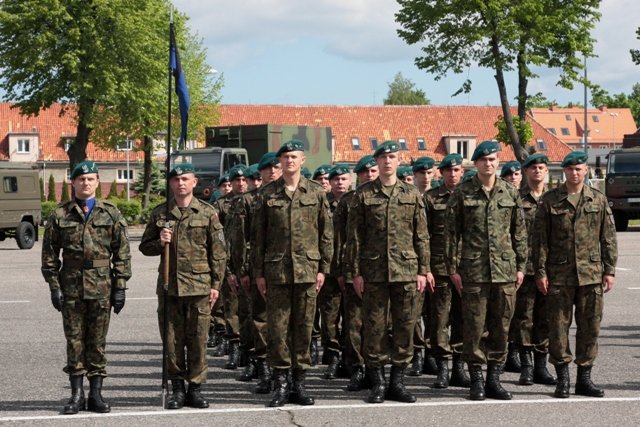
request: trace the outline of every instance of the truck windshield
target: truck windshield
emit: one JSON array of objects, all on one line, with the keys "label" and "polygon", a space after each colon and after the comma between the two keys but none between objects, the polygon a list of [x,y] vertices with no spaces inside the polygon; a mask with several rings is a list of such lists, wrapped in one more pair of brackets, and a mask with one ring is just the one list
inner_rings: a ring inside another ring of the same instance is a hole
[{"label": "truck windshield", "polygon": [[186,154],[172,155],[172,168],[177,164],[184,163],[191,163],[195,168],[197,173],[202,174],[214,173],[219,174],[221,156],[220,152],[215,152],[213,153],[197,153],[196,155]]},{"label": "truck windshield", "polygon": [[640,174],[640,152],[635,153],[611,154],[610,153],[608,161],[608,173],[625,174]]}]

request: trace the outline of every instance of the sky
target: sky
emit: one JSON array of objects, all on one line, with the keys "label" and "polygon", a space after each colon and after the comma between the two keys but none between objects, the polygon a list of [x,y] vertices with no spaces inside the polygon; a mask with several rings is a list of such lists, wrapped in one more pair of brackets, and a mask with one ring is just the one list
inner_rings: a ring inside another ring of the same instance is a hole
[{"label": "sky", "polygon": [[[497,86],[490,70],[475,67],[460,75],[452,74],[438,81],[413,64],[420,48],[408,45],[395,33],[399,27],[393,18],[399,7],[396,0],[173,0],[174,6],[189,17],[189,27],[201,37],[208,53],[209,65],[224,76],[223,104],[353,105],[381,105],[395,76],[399,72],[414,83],[416,88],[423,90],[434,105],[500,105]],[[640,42],[635,33],[640,24],[640,0],[603,0],[600,7],[601,18],[593,32],[597,57],[587,60],[588,77],[611,93],[630,93],[633,84],[640,81],[640,68],[631,61],[629,49],[640,49]],[[540,77],[529,82],[529,94],[541,92],[549,99],[563,104],[584,101],[584,93],[581,86],[569,91],[555,85],[559,74],[557,70],[541,69]],[[473,81],[472,93],[451,96],[467,78]],[[507,78],[509,99],[513,101],[517,89],[515,75]]]}]

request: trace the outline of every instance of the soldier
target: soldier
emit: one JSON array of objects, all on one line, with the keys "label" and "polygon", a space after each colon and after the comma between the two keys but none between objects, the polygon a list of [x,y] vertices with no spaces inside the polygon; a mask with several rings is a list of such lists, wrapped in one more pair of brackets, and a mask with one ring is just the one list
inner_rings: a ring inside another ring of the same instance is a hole
[{"label": "soldier", "polygon": [[[52,303],[56,310],[62,312],[63,326],[67,343],[67,364],[62,370],[69,375],[72,395],[63,410],[63,414],[76,414],[81,410],[85,410],[85,397],[83,387],[83,376],[87,376],[91,385],[86,409],[94,412],[105,413],[110,412],[110,405],[103,400],[101,393],[103,378],[107,376],[105,350],[111,307],[117,315],[125,305],[126,281],[131,277],[130,250],[126,232],[126,222],[116,207],[108,201],[96,200],[95,193],[99,183],[98,168],[93,161],[83,161],[74,168],[70,176],[75,195],[75,199],[58,206],[48,220],[43,241],[41,270],[45,280],[49,285]],[[62,262],[59,256],[62,250]]]},{"label": "soldier", "polygon": [[[468,365],[471,378],[470,400],[482,400],[486,397],[508,400],[512,397],[500,384],[501,368],[506,359],[508,332],[515,302],[516,289],[522,282],[526,266],[527,254],[526,226],[523,218],[521,201],[515,187],[503,180],[497,178],[499,144],[492,141],[484,141],[475,148],[472,158],[477,170],[477,175],[460,185],[450,197],[447,205],[445,239],[446,256],[445,261],[450,279],[462,297],[463,317],[463,358]],[[488,363],[486,391],[481,366]],[[487,334],[484,349],[480,346],[486,323]]]},{"label": "soldier", "polygon": [[258,166],[258,162],[249,166],[248,170],[247,181],[247,191],[251,191],[255,189],[260,188],[262,184],[262,178],[259,171]]},{"label": "soldier", "polygon": [[312,179],[317,182],[320,183],[326,193],[329,193],[331,190],[329,179],[329,172],[333,166],[326,164],[317,167],[312,176]]},{"label": "soldier", "polygon": [[[264,187],[256,202],[255,212],[252,224],[255,244],[252,248],[254,261],[253,266],[257,287],[266,299],[269,344],[268,351],[270,365],[274,370],[274,395],[268,406],[274,407],[282,406],[289,401],[303,405],[313,405],[315,400],[307,392],[305,386],[305,376],[311,362],[309,352],[317,295],[323,284],[330,267],[332,252],[332,225],[325,193],[320,185],[301,176],[301,166],[305,160],[303,143],[295,139],[282,145],[277,153],[283,172],[282,177]],[[292,385],[290,393],[287,376],[291,367]]]},{"label": "soldier", "polygon": [[[617,259],[617,243],[612,212],[608,206],[606,197],[598,191],[584,184],[588,171],[586,153],[575,151],[566,156],[561,164],[567,181],[559,187],[545,193],[539,203],[534,224],[533,249],[533,266],[538,289],[546,296],[549,319],[549,350],[551,363],[555,365],[558,381],[554,396],[560,398],[568,398],[570,389],[569,364],[573,359],[578,366],[575,394],[596,397],[604,397],[604,390],[595,386],[591,379],[591,370],[598,351],[598,338],[603,311],[603,294],[611,290],[615,282],[615,270]],[[569,333],[575,305],[576,331],[575,360],[572,356],[569,346]]]},{"label": "soldier", "polygon": [[[556,384],[555,378],[551,376],[547,369],[548,337],[548,316],[546,306],[547,300],[536,288],[531,254],[532,240],[534,230],[533,226],[538,202],[545,190],[545,182],[548,170],[547,166],[548,160],[546,155],[536,153],[528,156],[523,165],[527,183],[520,191],[528,234],[529,248],[529,257],[525,276],[522,286],[517,290],[515,312],[511,323],[510,334],[514,347],[519,349],[519,361],[521,366],[520,385],[531,385],[535,383],[551,385]],[[510,361],[507,357],[507,366]]]},{"label": "soldier", "polygon": [[[168,376],[172,383],[172,394],[167,403],[167,409],[180,409],[185,405],[196,408],[206,408],[210,405],[201,394],[201,384],[206,382],[208,367],[206,356],[206,343],[211,309],[218,298],[220,286],[225,273],[226,257],[223,227],[214,208],[192,196],[197,182],[194,166],[189,163],[183,163],[172,169],[168,175],[170,187],[173,195],[168,208],[165,202],[154,209],[141,239],[140,250],[145,256],[157,256],[163,254],[165,245],[169,245],[169,260],[162,256],[159,271],[163,272],[165,263],[169,263],[168,290],[163,289],[164,278],[162,272],[157,279],[158,317],[162,339],[166,341],[168,357],[167,366]],[[164,316],[166,312],[167,317],[164,331]],[[185,388],[185,379],[188,383],[188,392]]]},{"label": "soldier", "polygon": [[421,194],[425,194],[429,190],[431,186],[431,182],[434,177],[435,173],[435,167],[434,169],[435,161],[430,157],[420,157],[414,162],[412,166],[412,170],[414,177],[415,184]]},{"label": "soldier", "polygon": [[[363,298],[364,344],[364,355],[366,366],[371,372],[372,389],[367,400],[371,403],[381,403],[386,398],[403,402],[415,402],[416,398],[403,385],[404,372],[413,355],[413,334],[415,326],[418,292],[423,292],[427,284],[433,286],[433,277],[430,271],[427,227],[423,201],[417,189],[397,179],[399,144],[393,141],[386,141],[373,153],[381,175],[375,180],[357,188],[350,212],[347,242],[348,263],[355,293]],[[387,391],[384,371],[384,366],[388,358],[384,344],[387,328],[386,316],[390,305],[393,334],[392,363],[390,383]]]},{"label": "soldier", "polygon": [[414,178],[412,170],[410,166],[399,166],[397,169],[396,174],[397,178],[401,180],[403,182],[412,186],[414,182]]},{"label": "soldier", "polygon": [[[433,294],[429,295],[429,300],[431,317],[428,322],[431,348],[437,364],[437,377],[432,387],[443,389],[449,386],[469,387],[469,379],[465,371],[464,364],[461,358],[463,338],[462,329],[462,307],[461,298],[449,277],[446,269],[445,256],[445,225],[446,205],[454,190],[459,184],[463,174],[462,156],[456,152],[448,155],[443,159],[438,167],[444,179],[444,184],[427,192],[424,197],[430,238],[431,268],[434,274],[436,286]],[[451,379],[449,378],[448,363],[449,358],[453,359]],[[449,325],[452,329],[449,335]]]},{"label": "soldier", "polygon": [[505,163],[501,169],[500,177],[513,185],[518,189],[520,189],[523,177],[522,172],[522,165],[517,161],[510,161]]}]

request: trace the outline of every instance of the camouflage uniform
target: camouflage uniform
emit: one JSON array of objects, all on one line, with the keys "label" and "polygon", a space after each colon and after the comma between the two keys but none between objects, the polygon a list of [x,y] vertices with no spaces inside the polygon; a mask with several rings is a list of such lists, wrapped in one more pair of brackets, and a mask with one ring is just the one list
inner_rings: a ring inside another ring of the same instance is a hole
[{"label": "camouflage uniform", "polygon": [[[67,362],[63,370],[71,376],[107,377],[105,349],[111,306],[110,298],[112,289],[126,289],[126,282],[131,276],[131,257],[126,231],[127,224],[118,209],[108,201],[96,200],[88,219],[75,201],[69,201],[57,207],[48,220],[44,235],[42,253],[42,273],[51,290],[61,289],[64,299],[64,305],[62,309],[63,327],[67,343]],[[59,255],[62,250],[62,261]]]},{"label": "camouflage uniform", "polygon": [[212,206],[193,197],[188,207],[180,209],[171,200],[169,216],[166,216],[166,203],[161,204],[153,210],[140,242],[140,251],[146,256],[157,256],[163,254],[163,247],[160,242],[160,232],[166,225],[170,225],[173,234],[169,253],[169,281],[166,296],[163,287],[163,273],[165,259],[161,260],[156,292],[159,300],[157,311],[161,335],[163,327],[164,304],[167,304],[167,330],[168,374],[170,380],[186,380],[192,384],[200,384],[206,382],[208,367],[206,357],[206,343],[210,317],[209,297],[211,289],[219,290],[225,270],[226,256],[223,229],[216,212]]},{"label": "camouflage uniform", "polygon": [[[240,338],[240,323],[238,315],[238,296],[230,287],[227,281],[227,276],[232,272],[227,266],[221,289],[221,296],[212,309],[211,325],[215,328],[219,328],[219,324],[224,321],[226,332],[226,337],[230,344],[238,345]],[[227,225],[227,220],[230,215],[232,207],[233,193],[229,192],[215,201],[213,205],[218,214],[219,221],[224,226],[225,241],[230,242],[230,236]]]}]

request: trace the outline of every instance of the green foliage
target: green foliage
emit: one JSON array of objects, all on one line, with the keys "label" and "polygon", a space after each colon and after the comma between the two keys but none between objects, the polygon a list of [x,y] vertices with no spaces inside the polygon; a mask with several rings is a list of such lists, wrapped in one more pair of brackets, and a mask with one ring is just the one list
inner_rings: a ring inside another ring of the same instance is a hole
[{"label": "green foliage", "polygon": [[549,174],[549,180],[548,187],[549,189],[553,188],[553,182],[554,184],[553,175],[551,174]]},{"label": "green foliage", "polygon": [[47,201],[53,202],[57,202],[56,191],[56,183],[53,174],[51,174],[48,181]]},{"label": "green foliage", "polygon": [[142,206],[139,200],[135,199],[128,201],[126,199],[116,198],[111,198],[110,201],[115,204],[126,220],[128,224],[134,224],[138,223],[139,218],[142,211]]},{"label": "green foliage", "polygon": [[96,198],[101,199],[102,199],[102,187],[101,183],[97,186],[96,191]]},{"label": "green foliage", "polygon": [[[512,118],[514,126],[518,135],[521,146],[526,148],[533,136],[533,131],[531,125],[527,120],[523,121],[517,116]],[[496,136],[496,140],[501,142],[506,145],[510,145],[510,139],[507,133],[507,127],[503,117],[499,116],[495,124],[494,124],[498,132]]]},{"label": "green foliage", "polygon": [[109,195],[108,193],[107,199],[117,199],[118,197],[117,183],[116,180],[113,180],[110,186]]},{"label": "green foliage", "polygon": [[631,93],[629,95],[622,93],[611,95],[605,90],[601,88],[592,89],[592,95],[591,104],[597,107],[602,106],[606,106],[610,108],[630,108],[636,124],[640,124],[640,83],[635,83],[632,87]]},{"label": "green foliage", "polygon": [[62,186],[61,202],[66,202],[70,200],[70,195],[69,186],[65,181],[64,183],[63,181]]},{"label": "green foliage", "polygon": [[42,218],[43,220],[47,220],[53,212],[57,206],[58,204],[55,202],[49,201],[45,201],[41,203],[41,210]]},{"label": "green foliage", "polygon": [[41,202],[45,202],[46,200],[44,192],[44,181],[42,177],[39,177],[39,184],[40,196],[40,200]]},{"label": "green foliage", "polygon": [[154,208],[165,201],[164,197],[155,197],[150,200],[149,205],[148,207],[142,210],[139,220],[140,223],[147,223],[150,217],[151,217],[151,213]]},{"label": "green foliage", "polygon": [[[151,170],[151,179],[150,194],[161,194],[165,189],[165,178],[157,162],[153,162]],[[140,194],[144,192],[144,174],[137,174],[137,178],[133,184],[133,190]]]},{"label": "green foliage", "polygon": [[[636,49],[631,49],[630,52],[632,59],[635,64],[640,65],[640,50]],[[640,29],[639,27],[636,31],[637,39],[640,40]]]},{"label": "green foliage", "polygon": [[415,84],[410,80],[403,77],[401,73],[397,73],[394,78],[394,81],[388,84],[389,88],[387,96],[383,101],[384,105],[429,105],[430,101],[426,96],[425,92],[419,89],[415,89]]}]

